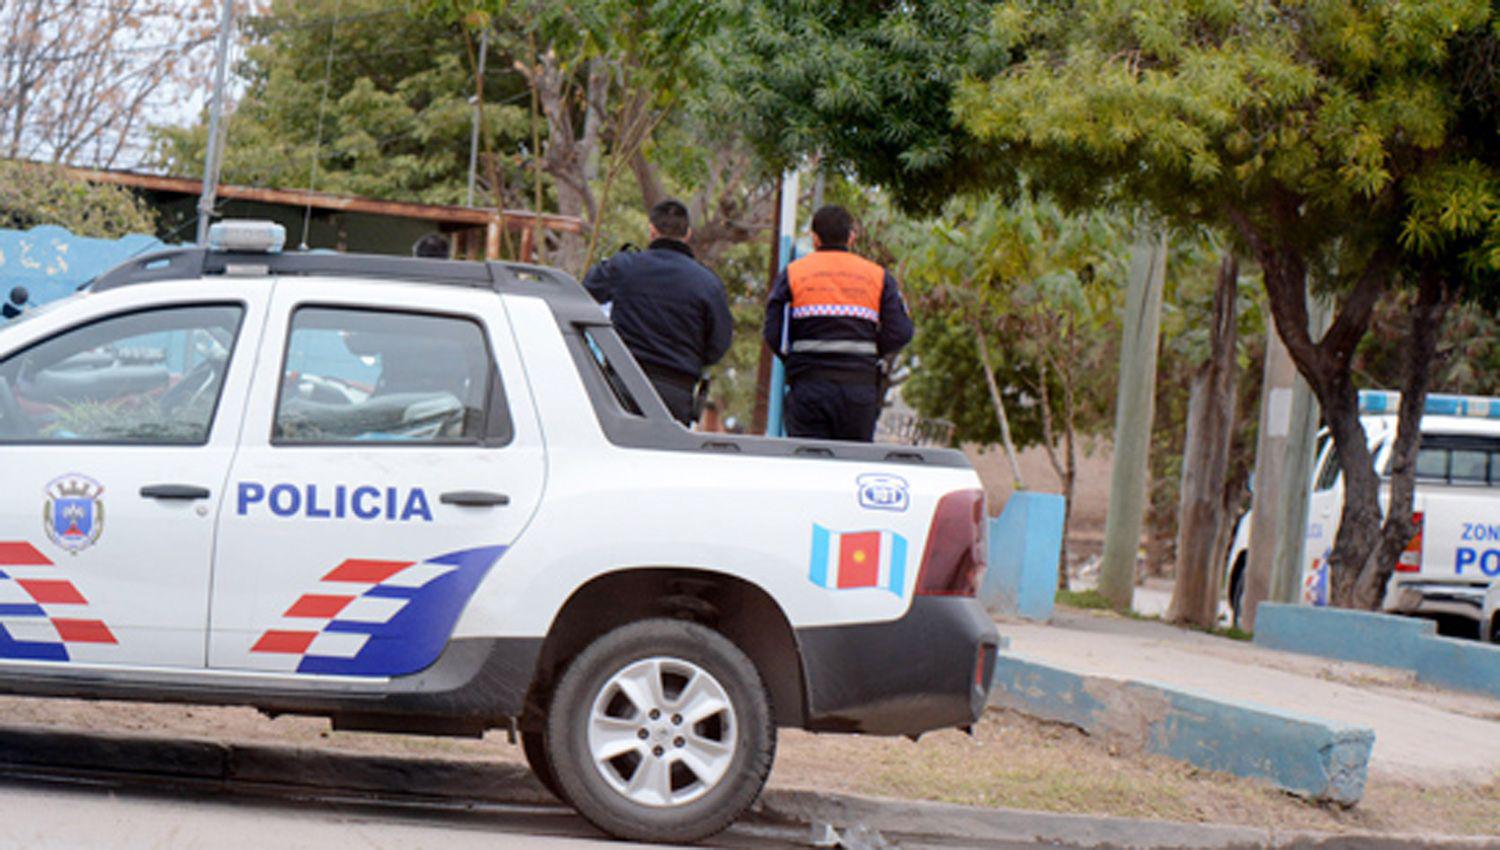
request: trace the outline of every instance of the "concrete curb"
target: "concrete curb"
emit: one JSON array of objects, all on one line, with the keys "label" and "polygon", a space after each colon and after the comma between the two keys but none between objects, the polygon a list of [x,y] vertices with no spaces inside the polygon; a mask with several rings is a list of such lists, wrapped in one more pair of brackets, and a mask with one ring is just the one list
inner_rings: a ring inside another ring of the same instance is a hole
[{"label": "concrete curb", "polygon": [[1500,698],[1500,646],[1439,637],[1431,621],[1374,612],[1263,602],[1258,609],[1254,643],[1267,648],[1413,671],[1418,682]]},{"label": "concrete curb", "polygon": [[[183,782],[276,790],[297,789],[451,801],[458,800],[517,805],[558,804],[520,764],[349,754],[316,749],[126,735],[85,734],[36,728],[0,727],[0,774],[49,773]],[[861,826],[918,843],[924,838],[948,845],[1001,847],[1042,842],[1056,847],[1095,850],[1110,848],[1291,848],[1500,848],[1500,840],[1459,837],[1281,832],[1260,828],[995,809],[772,788],[764,793],[751,812],[750,819],[785,824],[827,823],[839,828]]]},{"label": "concrete curb", "polygon": [[762,812],[782,820],[803,823],[830,823],[837,827],[863,825],[888,836],[909,837],[917,844],[922,837],[940,838],[967,846],[1006,846],[1042,844],[1054,847],[1082,850],[1197,848],[1330,848],[1500,848],[1500,839],[1441,836],[1330,833],[1210,824],[1201,824],[1004,809],[978,808],[951,804],[862,797],[793,790],[767,791],[758,805]]},{"label": "concrete curb", "polygon": [[1371,729],[1331,722],[1253,704],[1224,700],[1165,685],[1079,674],[1017,655],[1003,654],[998,657],[990,703],[1048,720],[1067,723],[1130,750],[1164,755],[1208,769],[1271,781],[1278,787],[1309,799],[1353,805],[1362,797],[1374,735]]}]

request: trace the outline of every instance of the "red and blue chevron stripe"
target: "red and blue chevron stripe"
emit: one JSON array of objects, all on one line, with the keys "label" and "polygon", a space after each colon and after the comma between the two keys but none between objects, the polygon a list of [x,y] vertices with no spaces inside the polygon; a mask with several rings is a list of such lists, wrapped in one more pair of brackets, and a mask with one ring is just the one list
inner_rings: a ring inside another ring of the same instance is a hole
[{"label": "red and blue chevron stripe", "polygon": [[418,672],[434,662],[446,646],[460,614],[486,574],[507,550],[503,545],[452,552],[420,562],[364,559],[345,560],[323,576],[317,588],[298,597],[286,610],[278,624],[264,632],[249,651],[256,654],[285,657],[297,673],[360,676],[397,676]]},{"label": "red and blue chevron stripe", "polygon": [[23,541],[0,541],[0,658],[69,662],[69,644],[118,644],[114,634],[103,621],[84,616],[89,602],[72,581],[59,576],[56,565],[32,545]]}]

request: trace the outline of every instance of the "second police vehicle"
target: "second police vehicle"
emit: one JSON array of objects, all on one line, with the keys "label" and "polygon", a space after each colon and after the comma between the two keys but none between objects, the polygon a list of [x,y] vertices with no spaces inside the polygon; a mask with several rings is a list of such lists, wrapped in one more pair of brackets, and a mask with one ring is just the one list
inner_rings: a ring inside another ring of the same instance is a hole
[{"label": "second police vehicle", "polygon": [[[1413,507],[1417,532],[1398,559],[1382,606],[1393,613],[1473,622],[1482,638],[1500,643],[1500,398],[1430,395],[1421,424]],[[1343,482],[1337,451],[1326,431],[1319,434],[1313,477],[1309,483],[1308,526],[1304,545],[1301,600],[1306,605],[1328,604],[1328,563],[1343,506]],[[1361,419],[1382,484],[1381,507],[1388,502],[1390,454],[1396,431],[1397,392],[1361,391],[1360,398]],[[1251,525],[1248,511],[1238,524],[1226,571],[1231,608],[1239,614]]]}]

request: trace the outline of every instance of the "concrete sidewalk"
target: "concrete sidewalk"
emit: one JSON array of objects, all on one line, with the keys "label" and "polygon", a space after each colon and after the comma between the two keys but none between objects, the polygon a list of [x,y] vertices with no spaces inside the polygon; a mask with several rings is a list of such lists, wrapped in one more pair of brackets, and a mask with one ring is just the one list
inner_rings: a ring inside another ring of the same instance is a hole
[{"label": "concrete sidewalk", "polygon": [[1488,782],[1500,776],[1500,700],[1443,691],[1415,684],[1410,673],[1263,649],[1250,644],[1153,622],[1128,619],[1113,615],[1059,608],[1051,625],[1002,620],[999,631],[1011,639],[1013,652],[1077,673],[1151,681],[1226,699],[1241,700],[1330,720],[1372,727],[1376,734],[1370,765],[1371,774],[1421,782]]}]

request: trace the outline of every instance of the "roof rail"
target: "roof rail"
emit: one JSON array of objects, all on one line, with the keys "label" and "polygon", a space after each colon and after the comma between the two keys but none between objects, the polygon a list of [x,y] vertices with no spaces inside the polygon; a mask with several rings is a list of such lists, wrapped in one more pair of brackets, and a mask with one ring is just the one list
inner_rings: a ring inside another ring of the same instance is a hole
[{"label": "roof rail", "polygon": [[138,284],[169,280],[178,280],[250,270],[267,275],[294,276],[343,276],[399,280],[410,283],[452,285],[508,291],[525,291],[523,282],[547,284],[565,291],[578,291],[578,283],[564,271],[540,265],[499,261],[476,262],[380,255],[352,254],[323,251],[276,253],[217,251],[197,246],[187,246],[163,250],[133,258],[94,279],[83,287],[98,292]]}]

